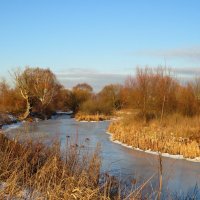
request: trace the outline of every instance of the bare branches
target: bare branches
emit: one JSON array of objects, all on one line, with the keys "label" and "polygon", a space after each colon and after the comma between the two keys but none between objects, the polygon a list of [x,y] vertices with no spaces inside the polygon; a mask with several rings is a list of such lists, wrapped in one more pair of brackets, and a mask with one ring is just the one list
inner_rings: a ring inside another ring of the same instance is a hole
[{"label": "bare branches", "polygon": [[131,101],[135,102],[130,104],[135,108],[140,109],[141,113],[146,121],[146,115],[151,113],[162,118],[165,112],[171,112],[175,107],[174,105],[176,101],[176,95],[175,91],[178,86],[178,84],[175,79],[171,75],[171,70],[166,68],[159,67],[155,69],[149,68],[147,67],[143,69],[139,68],[137,69],[136,78],[128,77],[125,84],[125,88],[129,91],[128,95],[132,97],[128,101],[133,100]]},{"label": "bare branches", "polygon": [[18,70],[13,73],[17,89],[18,87],[19,89],[22,97],[26,100],[27,104],[27,107],[24,118],[26,118],[29,114],[31,110],[32,106],[31,105],[30,99],[34,99],[38,100],[41,104],[41,108],[42,110],[51,102],[54,97],[56,93],[56,89],[59,85],[54,74],[48,69],[35,68],[25,67],[27,68],[23,71]]},{"label": "bare branches", "polygon": [[37,97],[43,106],[47,106],[52,100],[56,93],[56,90],[58,83],[54,74],[48,69],[42,69],[36,68],[35,70],[34,68],[34,73],[33,90],[35,97]]}]

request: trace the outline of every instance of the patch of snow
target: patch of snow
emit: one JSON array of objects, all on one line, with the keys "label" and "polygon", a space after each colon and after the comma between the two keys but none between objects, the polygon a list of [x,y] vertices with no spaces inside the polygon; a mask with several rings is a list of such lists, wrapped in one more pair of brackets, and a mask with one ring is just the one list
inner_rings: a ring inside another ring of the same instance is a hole
[{"label": "patch of snow", "polygon": [[36,121],[34,122],[38,122],[37,123],[41,121],[41,119],[37,118],[33,119]]},{"label": "patch of snow", "polygon": [[108,121],[108,122],[113,120],[104,120],[96,121],[92,121],[80,120],[82,121],[76,120],[78,122],[91,123],[89,122],[94,123],[96,123]]},{"label": "patch of snow", "polygon": [[96,122],[94,123],[99,122],[101,121],[90,121],[82,120],[77,122],[89,123],[92,122],[92,123]]},{"label": "patch of snow", "polygon": [[17,121],[17,118],[12,115],[9,114],[8,116],[11,121]]},{"label": "patch of snow", "polygon": [[73,111],[63,112],[65,111],[56,111],[56,114],[69,114],[67,115],[72,114],[73,114]]},{"label": "patch of snow", "polygon": [[18,123],[8,125],[4,125],[2,126],[2,130],[5,132],[7,132],[12,129],[15,129],[21,126],[22,124],[22,122],[16,122]]}]

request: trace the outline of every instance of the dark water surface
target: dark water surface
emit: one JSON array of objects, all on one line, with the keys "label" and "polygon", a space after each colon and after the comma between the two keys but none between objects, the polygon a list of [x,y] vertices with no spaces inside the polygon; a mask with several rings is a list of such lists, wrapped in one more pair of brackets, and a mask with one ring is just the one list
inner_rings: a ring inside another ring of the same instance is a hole
[{"label": "dark water surface", "polygon": [[[156,190],[156,183],[158,179],[158,156],[140,151],[130,149],[110,141],[109,136],[106,132],[109,123],[108,121],[102,122],[76,122],[75,120],[68,117],[59,117],[51,120],[43,121],[37,123],[25,124],[18,128],[7,130],[8,134],[16,134],[19,130],[23,129],[38,136],[47,135],[51,137],[59,137],[63,146],[66,144],[66,136],[76,139],[78,134],[78,140],[84,144],[86,138],[90,138],[85,145],[89,145],[89,148],[94,149],[97,143],[101,143],[102,167],[102,171],[108,171],[112,174],[117,176],[124,180],[135,179],[141,182],[147,180],[154,174],[156,175],[150,180],[153,188],[152,190]],[[200,163],[190,162],[190,161],[174,159],[163,157],[163,193],[178,193],[180,194],[184,192],[186,194],[193,191],[196,185],[200,186]]]}]

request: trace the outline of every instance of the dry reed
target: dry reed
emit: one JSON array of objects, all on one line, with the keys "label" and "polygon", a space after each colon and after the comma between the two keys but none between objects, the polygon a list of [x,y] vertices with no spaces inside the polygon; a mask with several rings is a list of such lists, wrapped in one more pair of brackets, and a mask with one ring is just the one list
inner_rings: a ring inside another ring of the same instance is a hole
[{"label": "dry reed", "polygon": [[124,143],[133,147],[142,149],[143,150],[149,150],[177,155],[182,155],[186,158],[193,158],[200,157],[200,118],[198,117],[189,118],[180,116],[181,115],[171,115],[164,119],[162,123],[160,123],[160,120],[153,120],[147,124],[143,124],[142,122],[136,120],[131,116],[124,118],[120,121],[115,121],[110,124],[108,130],[112,135],[114,140],[118,140]]},{"label": "dry reed", "polygon": [[87,122],[92,121],[97,121],[110,120],[111,118],[111,116],[109,116],[101,114],[91,115],[80,113],[79,113],[75,115],[75,119],[78,121],[89,121]]},{"label": "dry reed", "polygon": [[59,200],[65,199],[69,200],[74,199],[83,199],[81,200],[90,199],[119,199],[121,198],[117,190],[115,193],[111,192],[116,190],[117,184],[113,182],[110,176],[105,176],[100,173],[101,159],[99,155],[99,148],[98,145],[95,151],[90,153],[86,150],[84,150],[84,145],[80,146],[69,141],[67,136],[67,145],[65,153],[60,152],[60,143],[55,141],[50,147],[41,143],[32,141],[16,142],[18,141],[8,139],[5,135],[1,134],[0,135],[0,199],[46,199]]}]

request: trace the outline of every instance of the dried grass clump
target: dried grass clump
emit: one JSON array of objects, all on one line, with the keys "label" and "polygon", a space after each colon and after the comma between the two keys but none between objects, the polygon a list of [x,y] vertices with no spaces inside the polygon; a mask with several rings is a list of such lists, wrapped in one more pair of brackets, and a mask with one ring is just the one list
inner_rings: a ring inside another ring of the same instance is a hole
[{"label": "dried grass clump", "polygon": [[133,147],[138,148],[145,150],[149,150],[177,155],[182,155],[186,158],[193,158],[200,157],[200,118],[198,117],[189,118],[178,115],[171,115],[164,119],[161,124],[160,120],[153,120],[147,124],[143,124],[142,122],[136,121],[133,117],[132,120],[130,118],[124,118],[123,120],[119,121],[112,122],[107,130],[112,134],[114,140],[118,140]]},{"label": "dried grass clump", "polygon": [[109,116],[101,114],[87,115],[89,114],[78,113],[77,115],[76,113],[75,119],[78,121],[89,121],[87,122],[92,121],[97,121],[110,120],[111,118],[111,116]]},{"label": "dried grass clump", "polygon": [[49,199],[58,200],[65,199],[69,200],[74,199],[83,199],[81,200],[90,199],[111,199],[111,193],[112,195],[112,199],[119,199],[121,198],[116,187],[118,188],[117,184],[112,183],[112,188],[110,183],[111,179],[110,177],[105,178],[100,172],[101,160],[99,154],[99,148],[98,146],[94,152],[89,153],[87,149],[84,149],[84,146],[80,146],[67,141],[67,146],[64,154],[61,153],[60,149],[60,145],[58,142],[54,142],[51,146],[47,146],[41,143],[30,141],[19,142],[9,139],[1,133],[0,136],[0,199]]}]

